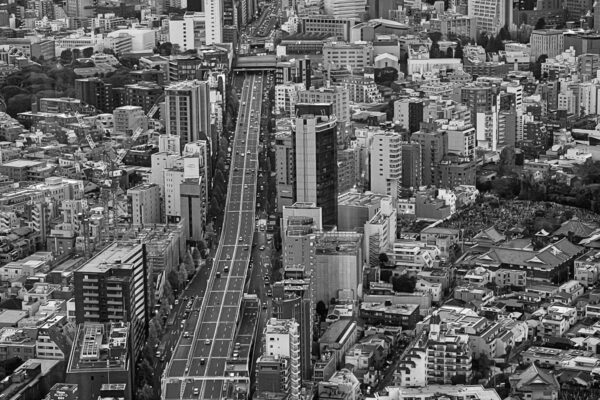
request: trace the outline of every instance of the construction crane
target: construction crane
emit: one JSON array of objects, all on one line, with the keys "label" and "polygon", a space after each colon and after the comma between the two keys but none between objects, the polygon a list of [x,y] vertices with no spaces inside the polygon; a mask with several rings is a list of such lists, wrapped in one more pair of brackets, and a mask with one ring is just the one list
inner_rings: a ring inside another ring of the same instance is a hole
[{"label": "construction crane", "polygon": [[116,165],[122,164],[121,163],[127,154],[128,152],[128,150],[122,149],[118,151],[117,159],[116,157],[115,162]]},{"label": "construction crane", "polygon": [[[86,140],[87,140],[89,145],[92,150],[95,149],[96,145],[95,142],[94,142],[90,132],[88,131],[85,135]],[[77,120],[80,125],[84,125],[85,123],[81,114],[77,113],[75,113],[75,116]]]}]

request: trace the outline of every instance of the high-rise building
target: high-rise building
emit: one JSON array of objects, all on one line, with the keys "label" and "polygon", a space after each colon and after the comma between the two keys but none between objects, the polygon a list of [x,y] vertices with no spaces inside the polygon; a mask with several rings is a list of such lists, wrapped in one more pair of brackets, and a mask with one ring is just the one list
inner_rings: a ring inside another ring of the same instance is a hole
[{"label": "high-rise building", "polygon": [[548,29],[533,30],[530,37],[531,55],[531,59],[537,60],[541,55],[545,55],[551,59],[563,53],[564,49],[564,33],[562,30]]},{"label": "high-rise building", "polygon": [[273,312],[273,316],[278,319],[293,319],[298,323],[300,336],[300,367],[302,380],[310,380],[312,373],[312,360],[313,314],[314,306],[312,302],[311,279],[309,273],[304,265],[284,267],[283,281],[277,282],[273,284],[273,296],[272,300]]},{"label": "high-rise building", "polygon": [[431,132],[423,131],[415,132],[412,136],[412,140],[420,145],[421,151],[422,179],[422,185],[435,185],[440,181],[439,166],[447,152],[448,140],[446,132],[436,130]]},{"label": "high-rise building", "polygon": [[142,184],[128,190],[127,193],[129,214],[132,216],[132,224],[135,226],[145,226],[160,223],[162,219],[160,200],[161,191],[159,186],[155,184]]},{"label": "high-rise building", "polygon": [[126,106],[118,107],[113,110],[113,136],[123,135],[129,137],[130,137],[139,129],[146,130],[148,126],[145,114],[142,108],[138,106],[128,105]]},{"label": "high-rise building", "polygon": [[189,241],[198,242],[204,238],[204,230],[206,218],[206,203],[202,201],[205,197],[203,193],[204,186],[201,178],[188,178],[181,183],[180,190],[180,199],[181,219],[184,225],[185,235]]},{"label": "high-rise building", "polygon": [[396,240],[397,222],[397,211],[395,207],[395,202],[390,198],[381,200],[381,207],[375,216],[365,223],[364,228],[364,254],[368,258],[370,266],[378,265],[380,254],[388,251]]},{"label": "high-rise building", "polygon": [[206,44],[210,45],[223,42],[223,0],[205,0],[205,26]]},{"label": "high-rise building", "polygon": [[165,104],[165,122],[167,135],[178,136],[181,138],[181,146],[185,146],[185,144],[202,140],[206,140],[211,137],[210,94],[209,83],[205,81],[194,80],[175,83],[167,87],[165,91],[166,95]]},{"label": "high-rise building", "polygon": [[113,89],[112,85],[104,82],[102,79],[96,77],[92,78],[75,79],[75,89],[77,98],[105,113],[112,113],[114,108]]},{"label": "high-rise building", "polygon": [[406,99],[401,99],[394,102],[394,121],[399,124],[402,128],[407,129],[411,133],[418,131],[420,128],[420,123],[423,122],[423,117],[424,103],[423,99],[417,98],[404,98]]},{"label": "high-rise building", "polygon": [[395,198],[397,198],[402,178],[402,137],[398,132],[384,131],[380,131],[374,134],[370,150],[370,186],[372,192],[389,195]]},{"label": "high-rise building", "polygon": [[303,265],[309,268],[314,267],[314,243],[318,232],[322,231],[322,209],[313,203],[295,203],[294,205],[285,207],[283,209],[281,224],[281,234],[283,246],[283,266]]},{"label": "high-rise building", "polygon": [[402,143],[402,187],[408,188],[412,187],[417,189],[422,183],[422,171],[421,148],[419,143]]},{"label": "high-rise building", "polygon": [[125,85],[126,104],[134,106],[142,107],[144,113],[148,113],[150,110],[164,93],[164,88],[157,83],[143,81],[138,83],[129,85]]},{"label": "high-rise building", "polygon": [[323,6],[324,8],[325,14],[336,17],[341,18],[359,18],[366,13],[366,0],[324,0]]},{"label": "high-rise building", "polygon": [[313,282],[315,297],[315,305],[319,301],[329,304],[332,298],[341,298],[345,300],[356,301],[360,295],[362,285],[363,257],[363,234],[354,232],[329,232],[319,235],[316,246],[316,264]]},{"label": "high-rise building", "polygon": [[338,123],[346,123],[350,122],[350,115],[349,92],[342,87],[338,86],[333,86],[329,87],[323,87],[316,89],[312,86],[310,89],[298,92],[298,103],[331,103],[333,107],[333,114],[337,119]]},{"label": "high-rise building", "polygon": [[78,18],[87,18],[94,17],[95,9],[95,1],[91,0],[67,0],[66,5],[66,12],[69,17]]},{"label": "high-rise building", "polygon": [[469,346],[469,335],[465,334],[454,334],[441,332],[440,324],[431,324],[432,331],[430,331],[426,349],[427,353],[427,384],[452,384],[453,378],[460,375],[464,376],[465,380],[469,382],[472,375],[472,359],[471,350]]},{"label": "high-rise building", "polygon": [[476,22],[478,33],[484,32],[495,35],[500,31],[500,29],[506,26],[510,27],[513,23],[513,4],[512,0],[468,0],[468,16],[473,18]]},{"label": "high-rise building", "polygon": [[441,129],[445,130],[448,137],[448,153],[454,154],[463,157],[474,159],[475,155],[475,128],[469,123],[465,123],[462,121],[452,121],[447,125],[443,125]]},{"label": "high-rise building", "polygon": [[198,48],[204,40],[201,36],[205,26],[202,14],[196,13],[186,13],[183,17],[179,16],[173,18],[169,20],[169,40],[173,45],[178,45],[181,51],[185,51]]},{"label": "high-rise building", "polygon": [[[303,203],[314,203],[323,209],[323,225],[336,226],[337,219],[337,119],[326,112],[322,114],[302,114],[297,117],[293,131],[293,139],[295,163],[295,201]],[[331,104],[321,105],[331,110]],[[319,108],[320,105],[304,105]],[[304,109],[299,103],[297,109]]]},{"label": "high-rise building", "polygon": [[299,400],[301,382],[300,363],[300,338],[297,321],[289,319],[282,320],[274,318],[270,318],[267,322],[264,332],[264,351],[263,355],[273,357],[288,358],[290,365],[290,372],[289,400]]},{"label": "high-rise building", "polygon": [[137,243],[125,242],[114,242],[88,261],[74,272],[75,319],[77,324],[88,322],[104,323],[113,322],[129,322],[133,346],[133,355],[136,359],[145,345],[148,327],[150,299],[145,245]]},{"label": "high-rise building", "polygon": [[284,206],[291,206],[294,202],[295,159],[293,154],[294,150],[293,140],[291,132],[282,132],[275,135],[276,172],[277,204],[279,213],[282,211]]}]

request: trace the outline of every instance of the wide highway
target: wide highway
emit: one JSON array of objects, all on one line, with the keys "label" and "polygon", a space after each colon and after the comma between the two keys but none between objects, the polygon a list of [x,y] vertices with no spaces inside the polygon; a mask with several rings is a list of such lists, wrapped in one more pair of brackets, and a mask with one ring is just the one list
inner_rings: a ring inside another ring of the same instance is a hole
[{"label": "wide highway", "polygon": [[191,314],[185,326],[190,326],[189,334],[182,333],[162,380],[162,398],[167,400],[176,399],[226,399],[231,383],[235,378],[226,373],[227,359],[232,357],[235,345],[234,341],[250,258],[255,227],[255,211],[260,121],[263,96],[263,77],[258,74],[246,75],[241,96],[238,118],[232,152],[230,175],[223,228],[205,294],[199,312]]}]

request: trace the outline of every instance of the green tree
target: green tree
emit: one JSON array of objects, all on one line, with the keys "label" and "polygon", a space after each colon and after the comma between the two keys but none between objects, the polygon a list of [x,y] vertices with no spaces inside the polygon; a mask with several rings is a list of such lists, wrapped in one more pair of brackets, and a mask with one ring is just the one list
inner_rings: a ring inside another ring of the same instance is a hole
[{"label": "green tree", "polygon": [[548,57],[547,55],[543,54],[537,58],[531,69],[533,74],[536,79],[541,80],[542,78],[542,66],[546,61]]},{"label": "green tree", "polygon": [[417,280],[416,277],[410,277],[406,274],[401,275],[397,275],[392,277],[392,283],[394,292],[409,293],[413,293],[415,289]]},{"label": "green tree", "polygon": [[27,94],[18,94],[9,99],[7,103],[7,113],[14,118],[16,118],[18,114],[23,112],[30,111],[31,109],[32,100],[31,95]]},{"label": "green tree", "polygon": [[319,301],[316,306],[316,311],[319,316],[320,316],[321,320],[321,321],[325,321],[325,320],[327,316],[328,310],[326,305],[323,301]]},{"label": "green tree", "polygon": [[173,44],[169,42],[162,42],[164,43],[160,43],[158,47],[159,53],[161,56],[165,56],[167,57],[172,55],[173,48]]},{"label": "green tree", "polygon": [[476,41],[477,45],[484,47],[482,48],[487,48],[488,43],[489,39],[486,33],[485,32],[481,32],[478,36]]},{"label": "green tree", "polygon": [[88,58],[90,58],[94,53],[94,49],[92,47],[88,47],[83,49],[83,57]]},{"label": "green tree", "polygon": [[186,271],[188,276],[193,276],[195,272],[195,265],[194,260],[190,251],[187,251],[185,255],[183,261],[184,267],[185,265]]},{"label": "green tree", "polygon": [[442,33],[438,31],[433,31],[435,32],[428,32],[428,35],[431,41],[435,43],[439,42],[442,38]]},{"label": "green tree", "polygon": [[380,253],[379,256],[379,262],[380,266],[384,266],[388,265],[389,262],[389,258],[387,254],[385,253]]},{"label": "green tree", "polygon": [[537,30],[541,29],[545,29],[546,25],[545,19],[542,17],[538,19],[535,25],[534,29]]},{"label": "green tree", "polygon": [[152,386],[148,385],[150,384],[145,383],[143,387],[139,388],[138,389],[136,395],[136,399],[141,400],[156,400],[157,398],[153,390]]},{"label": "green tree", "polygon": [[61,52],[60,58],[63,63],[71,63],[73,59],[73,54],[71,50],[70,49],[66,49]]},{"label": "green tree", "polygon": [[167,278],[168,282],[173,289],[179,289],[179,277],[177,272],[174,268],[167,274]]},{"label": "green tree", "polygon": [[500,29],[499,33],[498,37],[499,35],[500,40],[504,41],[505,40],[510,40],[511,38],[509,30],[507,24]]},{"label": "green tree", "polygon": [[514,146],[505,146],[502,150],[500,154],[499,167],[498,171],[498,175],[502,177],[503,176],[511,175],[515,166],[515,160],[516,156]]},{"label": "green tree", "polygon": [[437,42],[433,42],[430,49],[429,54],[430,58],[432,59],[441,58],[441,53],[439,45]]},{"label": "green tree", "polygon": [[461,59],[463,59],[464,55],[462,44],[459,42],[456,47],[455,51],[454,52],[454,58]]}]

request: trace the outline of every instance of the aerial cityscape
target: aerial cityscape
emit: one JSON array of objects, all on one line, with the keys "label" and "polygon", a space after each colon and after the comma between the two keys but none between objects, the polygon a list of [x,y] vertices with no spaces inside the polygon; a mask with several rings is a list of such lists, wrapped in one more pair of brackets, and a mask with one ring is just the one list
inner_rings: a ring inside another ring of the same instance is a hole
[{"label": "aerial cityscape", "polygon": [[1,0],[0,5],[0,400],[600,400],[600,0]]}]

